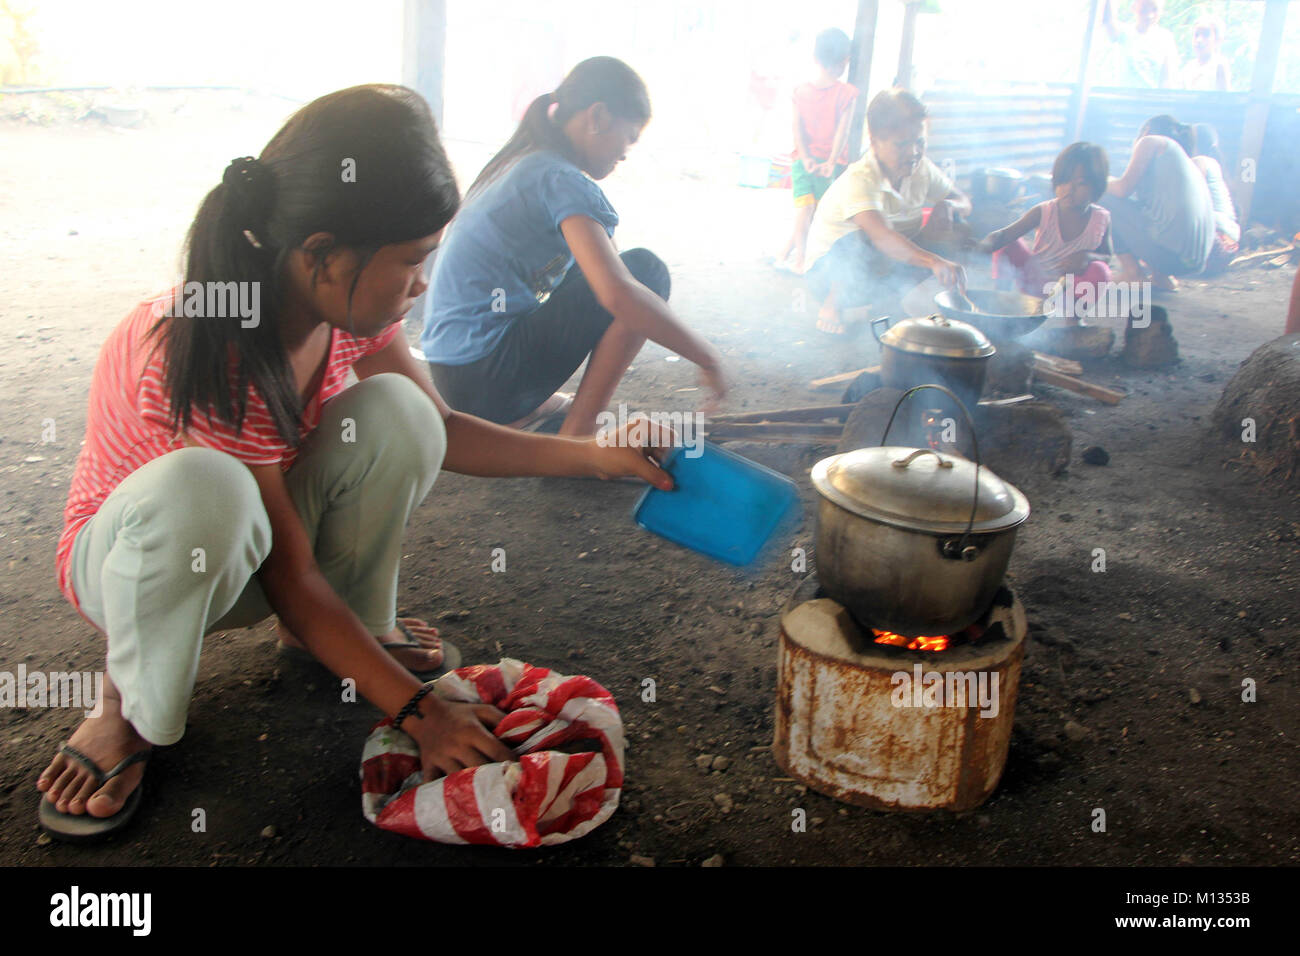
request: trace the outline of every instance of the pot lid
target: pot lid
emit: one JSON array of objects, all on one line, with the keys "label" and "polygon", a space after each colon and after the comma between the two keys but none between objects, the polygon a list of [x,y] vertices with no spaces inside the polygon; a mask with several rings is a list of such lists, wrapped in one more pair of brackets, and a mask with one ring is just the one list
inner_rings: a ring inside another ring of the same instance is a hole
[{"label": "pot lid", "polygon": [[997,350],[979,329],[967,323],[951,319],[939,314],[903,320],[888,329],[880,338],[881,343],[911,353],[956,358],[979,358],[993,355]]},{"label": "pot lid", "polygon": [[[885,446],[861,449],[823,459],[814,466],[811,475],[813,485],[823,497],[854,514],[900,528],[936,534],[963,533],[966,529],[975,495],[975,463],[954,455],[907,447]],[[1026,496],[985,467],[979,467],[979,488],[972,531],[978,533],[1003,531],[1017,526],[1027,519],[1030,509]]]}]

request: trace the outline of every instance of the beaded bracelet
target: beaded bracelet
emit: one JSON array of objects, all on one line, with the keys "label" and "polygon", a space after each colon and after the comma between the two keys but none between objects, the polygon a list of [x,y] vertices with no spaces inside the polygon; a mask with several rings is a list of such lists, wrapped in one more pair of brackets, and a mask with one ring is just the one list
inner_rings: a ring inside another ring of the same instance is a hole
[{"label": "beaded bracelet", "polygon": [[418,708],[421,701],[434,687],[434,682],[431,681],[423,684],[420,688],[403,707],[394,718],[393,725],[394,730],[400,730],[402,724],[405,719],[413,714],[419,719],[423,718],[418,712]]}]

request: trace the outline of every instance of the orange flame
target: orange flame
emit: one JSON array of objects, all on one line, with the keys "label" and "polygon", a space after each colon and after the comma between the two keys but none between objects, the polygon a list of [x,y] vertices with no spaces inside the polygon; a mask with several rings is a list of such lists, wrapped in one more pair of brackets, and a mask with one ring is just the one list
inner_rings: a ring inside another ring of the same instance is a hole
[{"label": "orange flame", "polygon": [[937,652],[946,650],[950,642],[949,636],[921,636],[910,638],[895,633],[872,628],[876,643],[904,647],[910,650],[916,650]]}]

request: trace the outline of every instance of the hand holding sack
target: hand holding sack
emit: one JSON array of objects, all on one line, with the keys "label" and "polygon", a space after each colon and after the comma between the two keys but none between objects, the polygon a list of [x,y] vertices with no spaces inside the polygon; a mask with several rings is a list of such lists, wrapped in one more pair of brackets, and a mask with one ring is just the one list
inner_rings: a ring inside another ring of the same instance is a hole
[{"label": "hand holding sack", "polygon": [[[413,739],[384,720],[373,728],[364,746],[361,770],[364,816],[382,829],[441,843],[498,845],[515,848],[560,844],[585,834],[608,819],[617,807],[623,780],[624,732],[617,706],[607,690],[587,676],[566,676],[508,658],[495,665],[466,666],[439,678],[433,691],[447,701],[492,704],[507,714],[493,732],[519,759],[467,768],[431,782],[422,782],[419,752]],[[577,742],[600,748],[571,754],[554,748]]]}]

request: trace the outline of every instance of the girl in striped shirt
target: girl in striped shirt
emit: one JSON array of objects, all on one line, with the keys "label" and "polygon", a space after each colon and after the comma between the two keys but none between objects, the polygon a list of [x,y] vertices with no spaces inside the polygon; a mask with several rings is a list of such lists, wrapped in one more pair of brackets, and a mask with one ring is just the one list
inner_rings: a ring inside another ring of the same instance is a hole
[{"label": "girl in striped shirt", "polygon": [[404,87],[371,85],[331,93],[297,111],[257,158],[235,159],[203,202],[188,236],[184,284],[137,307],[110,335],[97,362],[90,389],[86,438],[69,495],[57,557],[59,588],[108,643],[103,712],[84,720],[38,780],[41,825],[61,839],[92,838],[116,831],[134,814],[149,749],[181,739],[204,635],[277,615],[281,643],[305,650],[390,716],[407,713],[402,728],[416,739],[425,778],[512,756],[488,730],[503,716],[492,707],[444,702],[425,695],[415,674],[440,668],[447,648],[423,621],[394,618],[402,531],[442,468],[480,476],[539,475],[637,476],[666,489],[672,482],[651,457],[660,434],[621,435],[602,443],[519,432],[450,410],[401,336],[401,321],[425,289],[424,264],[459,205],[459,193],[426,103]]}]

